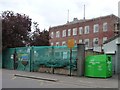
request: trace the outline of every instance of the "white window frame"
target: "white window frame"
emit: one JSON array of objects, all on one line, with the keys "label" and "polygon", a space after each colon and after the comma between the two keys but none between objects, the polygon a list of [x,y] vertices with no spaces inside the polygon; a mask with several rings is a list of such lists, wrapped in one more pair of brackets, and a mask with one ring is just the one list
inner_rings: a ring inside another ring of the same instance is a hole
[{"label": "white window frame", "polygon": [[94,33],[100,32],[99,31],[99,24],[95,24],[93,27],[94,29]]},{"label": "white window frame", "polygon": [[60,36],[60,31],[57,31],[56,34],[56,38],[59,38]]},{"label": "white window frame", "polygon": [[83,39],[79,39],[79,44],[82,44],[83,43]]},{"label": "white window frame", "polygon": [[75,47],[77,45],[77,41],[75,39],[74,41]]},{"label": "white window frame", "polygon": [[51,32],[50,37],[53,38],[54,38],[54,32]]},{"label": "white window frame", "polygon": [[103,37],[103,44],[107,39],[107,37]]},{"label": "white window frame", "polygon": [[64,40],[62,43],[62,46],[66,46],[66,42]]},{"label": "white window frame", "polygon": [[[99,46],[99,38],[93,38],[93,46]],[[96,42],[95,44],[96,40],[98,40],[98,41],[97,45]]]},{"label": "white window frame", "polygon": [[56,46],[59,46],[61,44],[58,42],[56,42]]},{"label": "white window frame", "polygon": [[[88,47],[89,47],[90,43],[90,40],[89,39],[85,39],[84,42],[85,46]],[[88,42],[88,45],[86,45],[86,42]]]},{"label": "white window frame", "polygon": [[66,37],[66,30],[63,30],[62,33],[62,37]]},{"label": "white window frame", "polygon": [[106,22],[104,23],[103,24],[103,30],[104,32],[108,31],[108,23]]},{"label": "white window frame", "polygon": [[55,44],[51,43],[51,47],[52,46]]},{"label": "white window frame", "polygon": [[71,36],[71,29],[68,29],[68,36]]},{"label": "white window frame", "polygon": [[79,34],[82,35],[83,33],[83,27],[79,27]]},{"label": "white window frame", "polygon": [[73,36],[77,35],[77,28],[73,28]]},{"label": "white window frame", "polygon": [[85,30],[84,34],[89,34],[90,30],[90,27],[89,26],[85,26]]}]

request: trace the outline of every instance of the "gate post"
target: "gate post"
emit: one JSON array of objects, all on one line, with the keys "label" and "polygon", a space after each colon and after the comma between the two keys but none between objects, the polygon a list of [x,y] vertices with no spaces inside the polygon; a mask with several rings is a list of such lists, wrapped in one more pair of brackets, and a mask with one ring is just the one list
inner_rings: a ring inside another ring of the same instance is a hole
[{"label": "gate post", "polygon": [[83,44],[78,44],[77,47],[77,76],[79,77],[84,75],[84,71],[85,63],[85,45]]},{"label": "gate post", "polygon": [[117,44],[117,64],[116,62],[117,66],[117,74],[120,74],[120,59],[119,61],[120,57],[120,44]]},{"label": "gate post", "polygon": [[29,59],[30,58],[29,64],[30,66],[29,65],[30,72],[34,72],[34,62],[33,64],[34,58],[34,53],[33,46],[29,47],[30,51],[29,53],[30,55]]}]

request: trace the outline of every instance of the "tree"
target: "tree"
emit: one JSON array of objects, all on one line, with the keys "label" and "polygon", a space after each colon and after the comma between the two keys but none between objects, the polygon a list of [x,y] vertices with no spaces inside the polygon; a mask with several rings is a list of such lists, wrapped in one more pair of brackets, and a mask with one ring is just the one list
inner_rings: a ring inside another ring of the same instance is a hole
[{"label": "tree", "polygon": [[27,46],[25,45],[29,44],[29,33],[31,30],[31,18],[30,20],[29,16],[18,14],[20,13],[15,13],[12,11],[4,11],[2,14],[2,38],[3,50],[6,48],[12,47]]},{"label": "tree", "polygon": [[49,46],[49,32],[46,30],[44,29],[41,33],[39,27],[38,28],[39,24],[37,22],[33,22],[35,31],[32,33],[31,42],[31,46]]}]

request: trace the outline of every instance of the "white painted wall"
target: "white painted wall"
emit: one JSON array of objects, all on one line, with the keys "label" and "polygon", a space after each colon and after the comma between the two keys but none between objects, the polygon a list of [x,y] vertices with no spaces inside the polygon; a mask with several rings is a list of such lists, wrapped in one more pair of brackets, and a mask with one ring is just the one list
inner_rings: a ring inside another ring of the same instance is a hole
[{"label": "white painted wall", "polygon": [[103,47],[104,53],[108,54],[109,53],[113,54],[114,53],[117,51],[117,44],[119,44],[120,42],[120,37],[119,37],[114,40],[103,45]]},{"label": "white painted wall", "polygon": [[93,51],[100,52],[101,52],[101,47],[99,46],[97,47],[93,47]]},{"label": "white painted wall", "polygon": [[97,52],[101,52],[101,46],[98,46],[94,47],[85,47],[85,50],[93,49],[93,51]]},{"label": "white painted wall", "polygon": [[120,44],[120,37],[119,37],[116,43],[119,44]]}]

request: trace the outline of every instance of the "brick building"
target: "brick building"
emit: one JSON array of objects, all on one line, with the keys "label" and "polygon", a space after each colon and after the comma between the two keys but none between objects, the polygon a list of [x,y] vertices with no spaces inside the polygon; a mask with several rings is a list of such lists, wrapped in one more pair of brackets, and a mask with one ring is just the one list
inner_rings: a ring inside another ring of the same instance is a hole
[{"label": "brick building", "polygon": [[84,43],[86,45],[86,49],[93,49],[95,51],[100,51],[103,49],[101,48],[103,44],[106,40],[111,38],[111,37],[115,36],[114,29],[114,24],[117,22],[118,18],[118,17],[112,14],[112,15],[105,16],[96,18],[83,20],[79,20],[76,18],[71,22],[66,23],[66,24],[53,27],[50,27],[49,30],[49,34],[51,38],[49,41],[51,45],[56,46],[68,45],[67,44],[67,42],[69,38],[74,38],[75,42],[75,46],[76,45],[79,43]]}]

